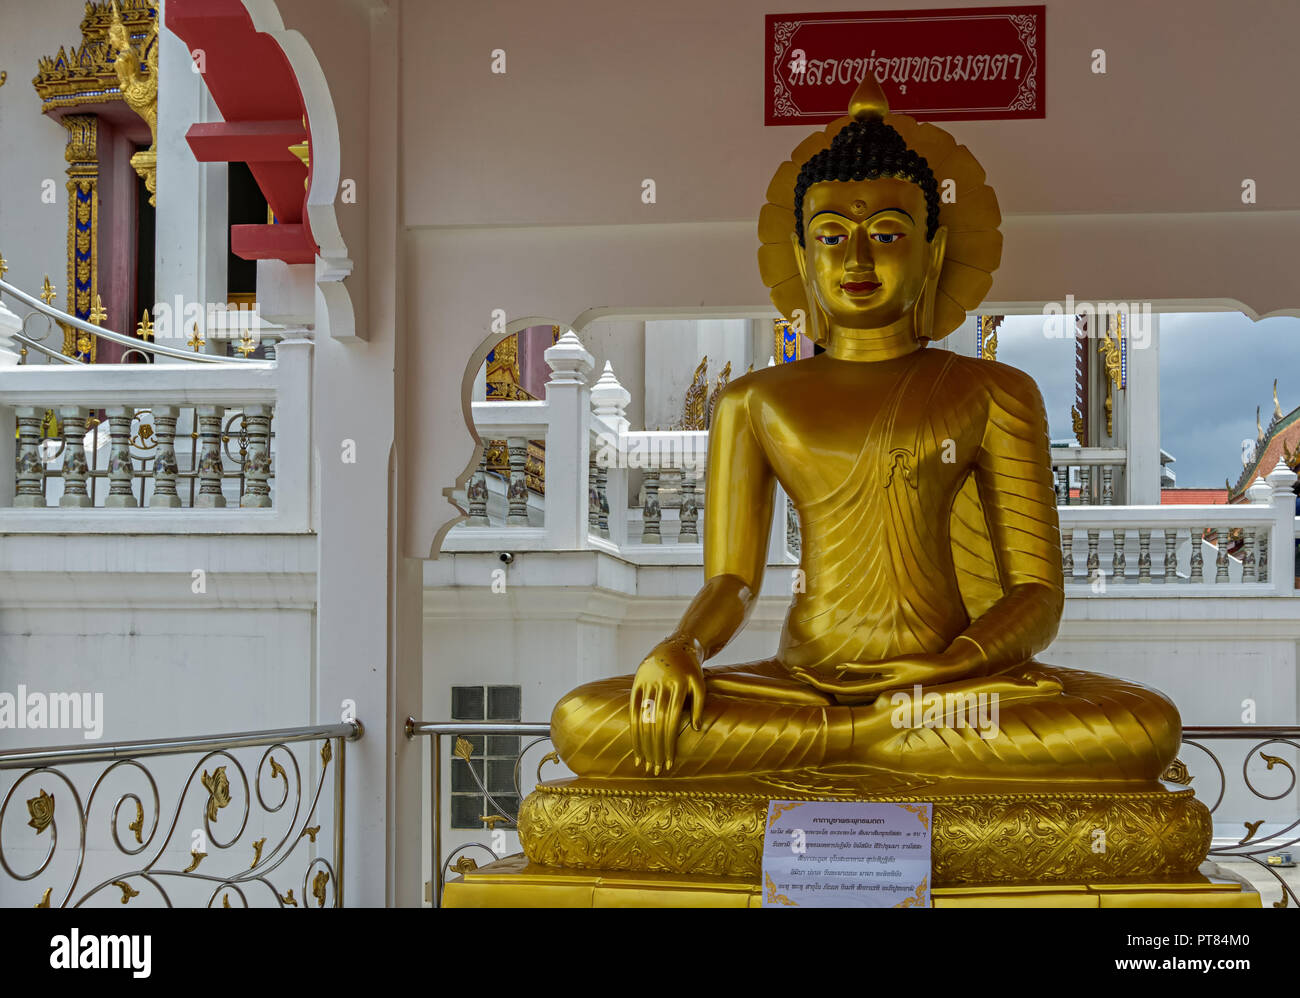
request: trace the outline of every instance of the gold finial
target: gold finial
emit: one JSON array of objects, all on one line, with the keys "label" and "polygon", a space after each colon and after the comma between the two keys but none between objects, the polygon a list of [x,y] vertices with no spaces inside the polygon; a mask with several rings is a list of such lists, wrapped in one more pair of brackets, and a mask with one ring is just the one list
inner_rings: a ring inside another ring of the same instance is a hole
[{"label": "gold finial", "polygon": [[39,296],[47,305],[51,305],[56,295],[55,288],[51,283],[48,275],[45,275],[42,291]]},{"label": "gold finial", "polygon": [[197,321],[193,325],[193,334],[186,344],[191,347],[194,353],[198,353],[203,345],[204,340],[198,330]]},{"label": "gold finial", "polygon": [[97,325],[101,325],[108,315],[102,304],[100,295],[96,293],[94,305],[90,311],[88,318],[91,323]]},{"label": "gold finial", "polygon": [[235,348],[245,359],[257,349],[257,345],[249,332],[245,330]]},{"label": "gold finial", "polygon": [[154,338],[154,326],[151,321],[148,310],[146,308],[142,314],[142,318],[137,327],[136,334],[140,339],[151,342]]},{"label": "gold finial", "polygon": [[868,71],[854,93],[849,105],[849,115],[856,120],[882,120],[889,112],[889,103],[873,73]]},{"label": "gold finial", "polygon": [[4,258],[2,253],[0,253],[0,280],[3,280],[5,274],[9,268],[7,262]]}]

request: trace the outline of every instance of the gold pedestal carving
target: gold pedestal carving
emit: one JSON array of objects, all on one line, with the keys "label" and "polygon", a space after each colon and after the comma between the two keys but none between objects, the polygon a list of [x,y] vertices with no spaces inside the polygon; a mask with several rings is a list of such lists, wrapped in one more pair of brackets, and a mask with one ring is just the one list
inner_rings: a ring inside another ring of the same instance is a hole
[{"label": "gold pedestal carving", "polygon": [[519,838],[528,859],[542,866],[589,870],[646,872],[746,878],[756,883],[760,875],[768,804],[770,799],[929,802],[933,804],[932,863],[935,887],[1034,882],[1046,884],[1171,878],[1194,874],[1207,855],[1213,833],[1208,809],[1189,790],[1156,782],[1128,784],[1029,784],[910,778],[882,771],[846,770],[751,776],[739,779],[660,781],[575,779],[542,784],[524,801],[519,818]]},{"label": "gold pedestal carving", "polygon": [[[609,907],[754,908],[762,906],[762,890],[754,880],[701,875],[570,870],[539,866],[516,854],[467,873],[446,883],[443,908],[605,908]],[[936,886],[931,893],[934,908],[1259,908],[1259,895],[1233,879],[1196,873],[1181,878],[1050,884],[1012,883],[982,886]]]}]

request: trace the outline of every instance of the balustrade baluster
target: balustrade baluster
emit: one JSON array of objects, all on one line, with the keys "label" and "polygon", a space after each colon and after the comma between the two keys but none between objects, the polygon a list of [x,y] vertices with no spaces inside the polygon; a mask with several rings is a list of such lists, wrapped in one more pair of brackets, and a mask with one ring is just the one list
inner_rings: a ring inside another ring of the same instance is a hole
[{"label": "balustrade baluster", "polygon": [[1202,551],[1204,528],[1195,525],[1190,531],[1190,563],[1189,582],[1196,583],[1203,583],[1203,558]]},{"label": "balustrade baluster", "polygon": [[1229,582],[1228,558],[1229,534],[1227,528],[1216,528],[1216,539],[1217,551],[1215,583]]},{"label": "balustrade baluster", "polygon": [[477,527],[490,526],[487,511],[489,495],[486,476],[487,450],[485,446],[477,468],[471,475],[467,485],[468,518],[467,525]]},{"label": "balustrade baluster", "polygon": [[1254,529],[1246,526],[1243,530],[1244,540],[1242,578],[1243,583],[1257,581],[1255,546],[1256,539]]},{"label": "balustrade baluster", "polygon": [[133,407],[115,406],[106,409],[110,426],[110,443],[108,465],[110,490],[105,502],[106,507],[135,508],[140,506],[132,491],[133,477],[133,463],[130,452],[130,431],[134,413]]},{"label": "balustrade baluster", "polygon": [[1086,567],[1089,581],[1094,583],[1097,581],[1100,568],[1098,551],[1099,531],[1095,529],[1089,529],[1087,533],[1088,543],[1088,551]]},{"label": "balustrade baluster", "polygon": [[597,457],[597,448],[589,447],[588,487],[588,534],[592,536],[599,536],[600,502]]},{"label": "balustrade baluster", "polygon": [[659,471],[656,467],[645,470],[643,482],[645,495],[643,510],[642,531],[641,541],[645,544],[661,544],[660,519],[660,509],[658,496],[659,486]]},{"label": "balustrade baluster", "polygon": [[46,507],[46,499],[43,493],[44,464],[41,459],[39,446],[44,410],[28,406],[15,406],[18,437],[18,445],[15,462],[15,494],[13,502],[14,507],[41,508]]},{"label": "balustrade baluster", "polygon": [[1257,536],[1259,552],[1257,573],[1259,583],[1269,583],[1268,549],[1270,534],[1270,529],[1266,527],[1259,531]]},{"label": "balustrade baluster", "polygon": [[1151,531],[1139,529],[1139,569],[1138,580],[1139,584],[1152,582],[1151,569],[1151,555],[1150,551]]},{"label": "balustrade baluster", "polygon": [[1112,571],[1115,583],[1122,584],[1126,582],[1126,530],[1117,528],[1113,533]]},{"label": "balustrade baluster", "polygon": [[527,440],[520,438],[508,438],[507,442],[510,479],[507,492],[508,513],[506,522],[508,526],[528,526],[528,493],[526,480]]},{"label": "balustrade baluster", "polygon": [[1112,480],[1113,474],[1111,465],[1103,465],[1102,470],[1102,505],[1113,505],[1113,487]]},{"label": "balustrade baluster", "polygon": [[598,496],[599,500],[598,531],[600,537],[604,539],[610,539],[609,516],[609,508],[607,487],[608,469],[601,465],[598,469]]},{"label": "balustrade baluster", "polygon": [[149,502],[150,508],[180,508],[181,502],[176,486],[178,467],[174,443],[179,411],[178,406],[154,405],[153,410],[154,434],[156,443],[153,468],[154,490]]},{"label": "balustrade baluster", "polygon": [[[193,500],[193,506],[207,508],[223,508],[227,505],[222,490],[222,426],[224,406],[196,406],[196,415],[199,424],[200,448],[198,475],[200,486],[198,495]],[[111,420],[113,410],[109,410]]]},{"label": "balustrade baluster", "polygon": [[84,440],[87,409],[77,406],[65,406],[58,409],[63,431],[63,471],[64,493],[59,502],[60,507],[90,507],[94,503],[87,491],[88,468],[85,455]]},{"label": "balustrade baluster", "polygon": [[244,414],[248,445],[244,468],[246,487],[239,504],[241,508],[268,508],[272,505],[269,482],[271,467],[270,440],[271,406],[264,404],[251,404],[244,407]]},{"label": "balustrade baluster", "polygon": [[698,510],[696,496],[695,473],[689,469],[684,469],[682,473],[680,518],[681,526],[679,542],[697,543],[699,539],[697,530]]},{"label": "balustrade baluster", "polygon": [[1165,555],[1162,579],[1166,584],[1172,581],[1184,581],[1177,571],[1177,529],[1166,528],[1163,532],[1165,547]]},{"label": "balustrade baluster", "polygon": [[1066,528],[1061,531],[1063,558],[1063,574],[1067,583],[1073,580],[1075,574],[1072,548],[1073,544],[1073,528]]},{"label": "balustrade baluster", "polygon": [[1084,505],[1092,505],[1092,492],[1091,485],[1092,479],[1091,468],[1086,465],[1080,467],[1080,479],[1081,483],[1079,499],[1079,504]]},{"label": "balustrade baluster", "polygon": [[1064,506],[1069,505],[1069,470],[1068,466],[1055,466],[1053,469],[1058,506]]}]

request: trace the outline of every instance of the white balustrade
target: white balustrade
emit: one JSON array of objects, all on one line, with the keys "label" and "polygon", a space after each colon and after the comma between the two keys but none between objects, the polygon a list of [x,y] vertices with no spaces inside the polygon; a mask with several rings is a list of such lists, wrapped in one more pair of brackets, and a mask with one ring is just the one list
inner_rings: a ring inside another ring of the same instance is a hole
[{"label": "white balustrade", "polygon": [[[490,518],[483,462],[471,476],[465,497],[471,519],[449,533],[445,551],[599,550],[636,564],[701,565],[707,431],[632,430],[625,413],[631,398],[608,363],[588,390],[584,378],[592,372],[590,357],[570,331],[547,354],[555,372],[544,401],[473,403],[473,417],[481,439],[512,439],[512,455],[526,439],[546,441],[545,497],[529,494],[531,522],[545,525],[527,527],[517,505]],[[1282,465],[1247,491],[1250,503],[1228,506],[1122,506],[1126,452],[1118,448],[1052,448],[1052,462],[1058,490],[1063,569],[1070,596],[1143,594],[1149,596],[1294,594],[1294,475]],[[799,563],[798,514],[778,484],[769,542],[769,565]],[[642,498],[630,495],[629,479],[640,474]],[[506,487],[486,475],[495,496]]]},{"label": "white balustrade", "polygon": [[[246,361],[102,365],[13,363],[14,351],[8,348],[0,368],[0,467],[16,467],[13,479],[0,475],[0,533],[138,532],[199,533],[210,531],[292,532],[310,530],[311,386],[311,340],[293,337],[280,341],[275,361]],[[57,438],[42,439],[42,426],[51,411],[61,426]],[[177,430],[185,440],[178,463]]]}]

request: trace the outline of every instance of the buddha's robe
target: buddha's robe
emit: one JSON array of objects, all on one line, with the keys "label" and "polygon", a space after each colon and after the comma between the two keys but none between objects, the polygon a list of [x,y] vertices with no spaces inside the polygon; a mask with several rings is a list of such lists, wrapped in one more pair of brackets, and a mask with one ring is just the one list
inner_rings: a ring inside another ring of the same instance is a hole
[{"label": "buddha's robe", "polygon": [[[1044,665],[1033,659],[1055,636],[1063,603],[1062,562],[1046,416],[1034,381],[1014,368],[933,349],[885,362],[834,367],[805,362],[738,379],[723,397],[711,433],[705,530],[727,530],[723,518],[759,508],[772,479],[780,480],[800,516],[805,591],[795,593],[775,658],[743,665],[707,668],[702,731],[681,722],[672,777],[795,770],[854,763],[925,775],[1026,780],[1141,780],[1160,776],[1178,748],[1181,724],[1175,707],[1156,691],[1114,678]],[[980,645],[994,674],[923,688],[921,704],[934,703],[928,693],[996,695],[996,729],[981,728],[962,710],[919,725],[923,711],[899,712],[890,692],[869,703],[843,702],[791,677],[795,668],[834,682],[839,665],[943,652],[961,634]],[[629,702],[632,676],[583,685],[558,703],[551,732],[560,757],[580,776],[642,776],[633,763]],[[845,449],[845,423],[862,430]],[[806,403],[816,387],[827,395],[814,408]],[[771,683],[745,686],[745,677],[766,677]],[[732,467],[711,466],[722,453]]]}]

